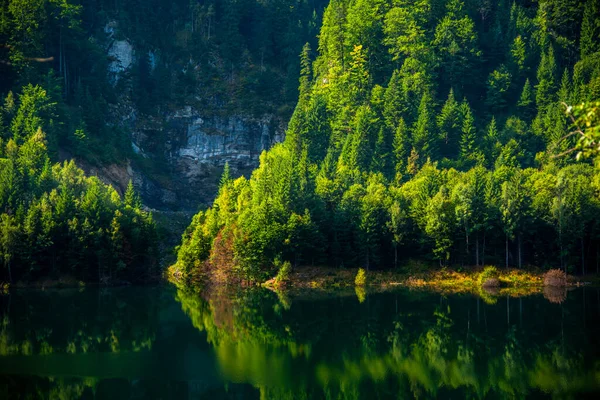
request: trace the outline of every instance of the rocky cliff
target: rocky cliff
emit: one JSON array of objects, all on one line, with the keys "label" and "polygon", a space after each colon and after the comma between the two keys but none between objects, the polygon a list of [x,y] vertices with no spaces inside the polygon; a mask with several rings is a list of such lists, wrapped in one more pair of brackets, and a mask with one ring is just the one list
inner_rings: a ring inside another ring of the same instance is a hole
[{"label": "rocky cliff", "polygon": [[[180,104],[161,107],[159,112],[146,114],[137,109],[131,82],[131,70],[140,54],[147,55],[127,39],[113,40],[117,25],[113,21],[106,26],[107,41],[106,50],[110,61],[107,72],[112,84],[122,88],[118,101],[113,107],[109,124],[122,127],[130,135],[134,157],[123,165],[89,169],[98,176],[123,190],[130,178],[141,193],[145,204],[156,209],[196,210],[200,205],[210,203],[216,194],[218,182],[225,163],[229,163],[233,175],[249,174],[257,165],[261,152],[284,140],[285,119],[268,113],[261,115],[249,115],[240,110],[229,112],[215,112],[219,105],[212,105],[204,109],[197,104],[206,104],[199,92],[189,104]],[[153,68],[156,56],[151,52],[147,54]]]}]

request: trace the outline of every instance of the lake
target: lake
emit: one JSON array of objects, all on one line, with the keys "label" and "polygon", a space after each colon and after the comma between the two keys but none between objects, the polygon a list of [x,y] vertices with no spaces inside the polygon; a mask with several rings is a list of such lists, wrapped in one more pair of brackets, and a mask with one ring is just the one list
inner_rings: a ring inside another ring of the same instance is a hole
[{"label": "lake", "polygon": [[165,286],[103,289],[15,290],[0,296],[0,399],[379,399],[412,398],[474,399],[519,398],[600,398],[600,291],[594,287],[563,292],[551,292],[520,298],[462,295],[443,296],[432,292],[400,290],[374,294],[353,291],[334,294],[317,293],[294,297],[257,289],[234,292],[223,290],[200,294]]}]

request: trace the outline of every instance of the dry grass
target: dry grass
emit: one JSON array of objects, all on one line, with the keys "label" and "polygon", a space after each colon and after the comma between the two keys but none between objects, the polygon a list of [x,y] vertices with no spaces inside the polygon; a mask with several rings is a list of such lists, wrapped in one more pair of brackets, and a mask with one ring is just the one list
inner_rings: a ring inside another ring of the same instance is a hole
[{"label": "dry grass", "polygon": [[498,288],[500,285],[500,281],[496,278],[487,278],[482,284],[483,287],[486,288]]},{"label": "dry grass", "polygon": [[567,287],[567,276],[565,272],[561,270],[557,269],[552,269],[545,273],[543,279],[544,286],[559,287]]}]

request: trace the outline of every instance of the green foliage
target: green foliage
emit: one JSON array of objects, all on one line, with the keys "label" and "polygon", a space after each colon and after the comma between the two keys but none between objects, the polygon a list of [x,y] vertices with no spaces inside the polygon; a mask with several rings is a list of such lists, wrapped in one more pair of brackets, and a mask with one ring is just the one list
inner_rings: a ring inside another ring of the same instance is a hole
[{"label": "green foliage", "polygon": [[477,281],[480,286],[482,286],[486,285],[486,282],[489,286],[490,282],[489,281],[494,279],[497,280],[499,276],[499,273],[496,267],[490,266],[486,266],[482,272],[478,275]]},{"label": "green foliage", "polygon": [[[563,145],[561,139],[568,134],[567,119],[559,101],[586,101],[585,108],[569,108],[587,141],[583,153],[595,157],[597,121],[594,104],[587,101],[600,92],[599,59],[593,52],[576,61],[578,22],[565,10],[584,16],[584,8],[571,1],[565,8],[553,1],[530,4],[495,2],[372,1],[334,0],[327,6],[321,31],[318,57],[311,64],[305,48],[302,58],[301,95],[284,144],[262,154],[259,167],[239,191],[226,184],[213,206],[194,221],[179,251],[181,257],[194,254],[201,258],[182,261],[189,269],[215,251],[215,239],[226,232],[234,238],[231,249],[239,278],[258,281],[272,275],[273,260],[280,258],[296,265],[320,263],[338,267],[382,269],[400,265],[398,258],[424,258],[445,264],[571,266],[583,272],[596,262],[595,250],[600,244],[598,221],[592,217],[600,211],[600,184],[595,167],[562,153],[576,145],[572,134]],[[189,248],[198,230],[197,248]],[[560,83],[556,72],[566,70]]]},{"label": "green foliage", "polygon": [[578,150],[577,159],[591,157],[600,162],[600,102],[591,102],[589,103],[584,103],[571,107],[567,107],[567,115],[571,117],[572,122],[575,129],[572,134],[576,136],[578,140],[575,149]]},{"label": "green foliage", "polygon": [[355,280],[355,285],[358,286],[365,286],[367,282],[367,276],[366,272],[363,268],[359,268],[356,275]]},{"label": "green foliage", "polygon": [[[299,93],[296,78],[301,69],[306,73],[306,64],[301,65],[297,57],[304,43],[316,44],[317,30],[326,1],[275,0],[267,3],[255,0],[150,0],[141,2],[137,0],[114,1],[110,0],[7,0],[0,3],[0,95],[19,90],[29,84],[43,86],[50,103],[56,103],[54,120],[45,119],[54,128],[42,127],[47,134],[53,160],[57,144],[78,156],[99,164],[122,161],[131,151],[127,134],[114,126],[121,126],[116,108],[122,108],[119,100],[132,100],[140,117],[158,117],[164,110],[194,103],[209,113],[222,113],[224,108],[247,114],[276,114],[288,118]],[[127,40],[135,50],[131,65],[117,81],[107,51],[115,40]],[[84,131],[87,139],[83,144],[75,135]],[[40,113],[47,112],[38,106]]]},{"label": "green foliage", "polygon": [[292,272],[292,267],[290,262],[288,261],[287,261],[282,263],[279,269],[275,278],[275,282],[279,285],[284,284],[289,281],[291,270]]},{"label": "green foliage", "polygon": [[157,271],[157,242],[155,226],[151,215],[141,209],[141,202],[130,181],[123,200],[112,187],[103,184],[95,177],[87,178],[73,161],[52,165],[48,155],[46,135],[42,128],[51,126],[53,104],[48,102],[45,91],[39,87],[28,85],[19,97],[20,104],[11,121],[12,136],[2,147],[0,154],[0,257],[4,267],[0,275],[0,280],[25,281],[69,275],[83,281],[106,283],[130,280],[140,281],[155,278]]}]

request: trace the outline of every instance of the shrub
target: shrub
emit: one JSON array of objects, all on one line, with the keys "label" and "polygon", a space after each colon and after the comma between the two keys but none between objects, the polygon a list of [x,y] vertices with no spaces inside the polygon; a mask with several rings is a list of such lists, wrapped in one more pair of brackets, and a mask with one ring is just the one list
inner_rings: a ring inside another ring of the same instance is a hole
[{"label": "shrub", "polygon": [[478,285],[485,287],[499,287],[498,273],[497,268],[492,266],[488,266],[479,274],[478,281]]},{"label": "shrub", "polygon": [[482,287],[487,288],[496,288],[500,286],[500,283],[498,279],[496,278],[490,278],[482,282]]},{"label": "shrub", "polygon": [[279,285],[285,283],[289,281],[289,276],[291,272],[292,268],[291,264],[288,260],[281,265],[281,266],[275,278],[275,283]]},{"label": "shrub", "polygon": [[559,269],[552,269],[545,273],[543,281],[545,286],[561,287],[565,287],[567,284],[567,276],[565,272]]},{"label": "shrub", "polygon": [[366,285],[366,281],[367,279],[365,270],[363,268],[359,268],[359,269],[355,278],[355,285],[358,286],[364,286]]}]

